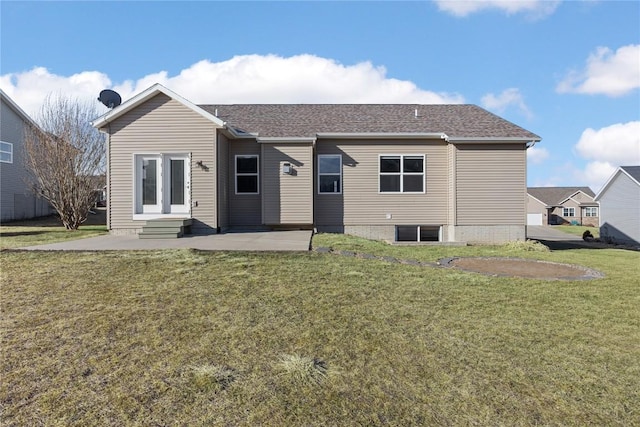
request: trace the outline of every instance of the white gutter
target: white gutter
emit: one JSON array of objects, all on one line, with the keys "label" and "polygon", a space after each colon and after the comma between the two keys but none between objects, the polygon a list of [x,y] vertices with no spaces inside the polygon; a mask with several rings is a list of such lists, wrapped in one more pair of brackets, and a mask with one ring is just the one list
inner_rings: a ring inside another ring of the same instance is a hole
[{"label": "white gutter", "polygon": [[536,138],[516,137],[449,137],[447,141],[454,143],[463,143],[467,142],[471,143],[476,142],[483,143],[481,142],[494,143],[509,143],[520,142],[530,144],[527,148],[532,146],[541,140],[540,138]]},{"label": "white gutter", "polygon": [[448,139],[447,135],[443,133],[318,133],[315,135],[319,138],[329,138],[360,139],[413,139],[420,138],[449,140]]},{"label": "white gutter", "polygon": [[315,144],[317,138],[313,137],[257,137],[256,139],[258,143],[271,143],[269,144],[278,143],[302,143]]}]

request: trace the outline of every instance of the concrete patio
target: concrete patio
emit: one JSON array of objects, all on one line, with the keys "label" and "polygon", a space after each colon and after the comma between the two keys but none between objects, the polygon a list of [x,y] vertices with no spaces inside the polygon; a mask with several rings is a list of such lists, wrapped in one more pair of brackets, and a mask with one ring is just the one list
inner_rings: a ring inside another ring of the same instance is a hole
[{"label": "concrete patio", "polygon": [[135,235],[118,236],[108,235],[57,243],[19,248],[23,250],[79,251],[132,250],[184,249],[242,251],[308,251],[310,247],[312,234],[312,230],[296,230],[294,231],[240,232],[205,235],[186,235],[182,238],[172,239],[154,239],[150,240],[140,239]]}]

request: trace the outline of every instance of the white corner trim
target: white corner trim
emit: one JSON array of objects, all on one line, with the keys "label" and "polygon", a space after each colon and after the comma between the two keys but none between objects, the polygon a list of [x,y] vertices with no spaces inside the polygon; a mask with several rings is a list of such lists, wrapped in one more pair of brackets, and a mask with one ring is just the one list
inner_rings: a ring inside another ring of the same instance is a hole
[{"label": "white corner trim", "polygon": [[213,123],[219,127],[224,127],[226,123],[217,117],[194,104],[172,91],[158,83],[157,83],[128,100],[122,104],[94,120],[91,124],[96,128],[100,128],[157,95],[161,93],[180,103]]}]

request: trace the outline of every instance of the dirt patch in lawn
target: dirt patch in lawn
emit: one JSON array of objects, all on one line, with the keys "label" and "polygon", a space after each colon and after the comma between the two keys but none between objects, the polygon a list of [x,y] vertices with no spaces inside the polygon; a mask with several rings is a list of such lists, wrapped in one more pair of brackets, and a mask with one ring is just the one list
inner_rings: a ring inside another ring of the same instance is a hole
[{"label": "dirt patch in lawn", "polygon": [[493,276],[518,277],[553,280],[584,280],[604,277],[604,274],[596,270],[580,266],[537,260],[514,258],[480,257],[465,257],[463,258],[452,258],[440,260],[439,264],[445,267],[454,268],[465,271],[474,272]]}]

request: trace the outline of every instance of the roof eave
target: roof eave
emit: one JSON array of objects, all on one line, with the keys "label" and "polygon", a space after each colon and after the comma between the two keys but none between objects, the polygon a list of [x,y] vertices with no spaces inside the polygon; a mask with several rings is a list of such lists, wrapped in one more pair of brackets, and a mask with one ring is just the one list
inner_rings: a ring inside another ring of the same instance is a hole
[{"label": "roof eave", "polygon": [[449,137],[448,141],[452,143],[484,143],[488,142],[495,143],[535,143],[541,141],[541,137]]},{"label": "roof eave", "polygon": [[616,170],[609,178],[594,198],[594,201],[599,201],[603,192],[606,190],[618,175],[619,173],[623,173],[639,186],[640,186],[640,182],[634,178],[634,177],[621,167],[618,167]]},{"label": "roof eave", "polygon": [[313,137],[257,137],[256,139],[258,143],[296,143],[315,144],[317,138]]},{"label": "roof eave", "polygon": [[39,125],[35,121],[35,120],[28,115],[19,105],[1,89],[0,90],[0,96],[6,100],[11,109],[13,109],[15,113],[19,115],[22,119],[26,121],[32,126],[38,129],[42,130]]},{"label": "roof eave", "polygon": [[383,133],[379,132],[369,133],[351,133],[329,132],[316,133],[317,138],[351,139],[419,139],[417,138],[426,139],[439,139],[448,140],[448,136],[443,133],[422,133],[418,132],[414,133],[409,132],[405,133]]},{"label": "roof eave", "polygon": [[198,114],[214,123],[217,127],[224,127],[225,123],[217,117],[187,100],[179,95],[158,83],[157,83],[122,104],[99,117],[90,123],[95,127],[99,129],[131,110],[142,104],[153,97],[161,93],[179,102]]}]

